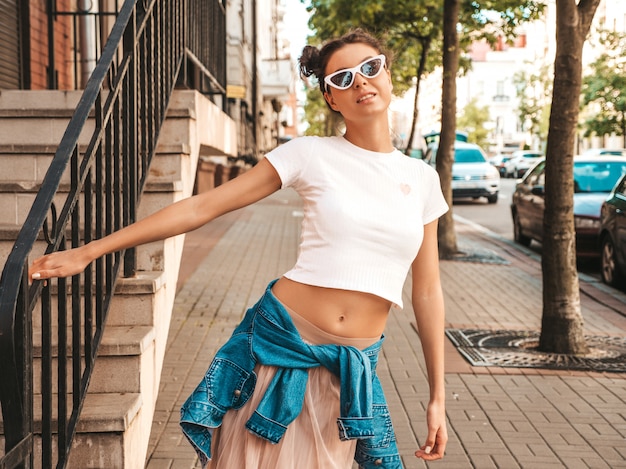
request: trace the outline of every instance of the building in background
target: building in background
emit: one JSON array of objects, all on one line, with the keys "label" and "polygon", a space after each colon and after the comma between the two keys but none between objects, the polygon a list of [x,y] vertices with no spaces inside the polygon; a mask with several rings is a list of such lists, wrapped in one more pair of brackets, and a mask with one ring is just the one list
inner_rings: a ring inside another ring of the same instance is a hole
[{"label": "building in background", "polygon": [[[512,45],[499,40],[494,47],[486,43],[474,43],[468,53],[472,63],[471,71],[457,79],[457,112],[461,113],[470,100],[475,100],[477,106],[489,108],[490,118],[487,126],[490,132],[490,147],[485,149],[492,153],[512,151],[523,146],[540,150],[543,143],[529,133],[519,118],[519,102],[514,77],[517,72],[538,73],[546,66],[551,71],[556,51],[556,0],[548,0],[544,17],[540,20],[520,26],[517,39]],[[419,101],[419,111],[418,134],[440,130],[441,102],[441,71],[437,70],[422,80]],[[603,0],[597,10],[591,30],[591,36],[599,29],[606,29],[624,33],[626,29],[626,3]],[[391,120],[399,142],[409,135],[414,90],[409,90],[404,97],[393,103]],[[586,64],[592,62],[599,52],[593,49],[589,40],[585,44],[583,60]],[[592,146],[601,146],[598,138],[592,138],[579,141],[579,150]],[[622,136],[605,139],[602,145],[622,147]],[[419,147],[422,138],[417,138],[414,145]],[[551,74],[547,79],[552,80]]]},{"label": "building in background", "polygon": [[295,92],[296,68],[291,56],[289,39],[283,27],[286,10],[286,0],[229,0],[227,4],[227,41],[228,45],[227,74],[227,86],[228,107],[230,116],[238,122],[239,132],[240,152],[246,161],[255,161],[265,153],[284,141],[296,136],[297,112],[297,100]]}]

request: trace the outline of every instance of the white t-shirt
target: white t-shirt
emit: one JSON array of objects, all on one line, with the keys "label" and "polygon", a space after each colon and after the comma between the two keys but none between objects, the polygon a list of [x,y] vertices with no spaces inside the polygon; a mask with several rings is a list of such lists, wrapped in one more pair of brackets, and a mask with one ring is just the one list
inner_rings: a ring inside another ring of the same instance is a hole
[{"label": "white t-shirt", "polygon": [[381,153],[365,150],[354,145],[342,137],[300,137],[278,147],[265,156],[277,171],[284,187],[291,187],[302,197],[304,211],[299,252],[295,266],[284,276],[301,283],[323,287],[359,291],[374,294],[402,307],[402,290],[408,271],[422,244],[424,226],[444,214],[448,208],[441,191],[438,175],[434,169],[420,160],[411,158],[396,150],[390,153]]}]

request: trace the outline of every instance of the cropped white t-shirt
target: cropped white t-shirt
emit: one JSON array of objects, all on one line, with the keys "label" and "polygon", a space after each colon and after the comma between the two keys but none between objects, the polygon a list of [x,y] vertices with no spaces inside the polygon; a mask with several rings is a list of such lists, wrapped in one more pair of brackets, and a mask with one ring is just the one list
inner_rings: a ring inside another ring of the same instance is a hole
[{"label": "cropped white t-shirt", "polygon": [[301,230],[301,241],[296,264],[284,275],[289,279],[309,285],[371,293],[402,307],[402,289],[410,267],[422,244],[424,226],[444,214],[448,208],[441,191],[438,173],[423,161],[411,158],[396,150],[390,153],[381,153],[365,150],[354,145],[342,137],[300,137],[281,145],[265,156],[276,170],[284,187],[292,187],[302,197],[304,214]]}]

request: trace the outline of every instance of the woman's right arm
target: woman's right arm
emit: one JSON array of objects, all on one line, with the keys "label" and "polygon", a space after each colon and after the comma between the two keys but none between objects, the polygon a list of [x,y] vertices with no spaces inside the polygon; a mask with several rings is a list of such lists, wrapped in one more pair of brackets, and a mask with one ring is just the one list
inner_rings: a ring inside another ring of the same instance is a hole
[{"label": "woman's right arm", "polygon": [[281,186],[281,181],[273,166],[264,158],[255,167],[241,175],[207,192],[182,200],[160,210],[145,218],[104,237],[77,248],[53,253],[35,260],[29,268],[29,279],[45,279],[55,277],[67,277],[82,272],[89,263],[103,255],[188,232],[193,230],[226,213],[251,204],[277,191]]}]

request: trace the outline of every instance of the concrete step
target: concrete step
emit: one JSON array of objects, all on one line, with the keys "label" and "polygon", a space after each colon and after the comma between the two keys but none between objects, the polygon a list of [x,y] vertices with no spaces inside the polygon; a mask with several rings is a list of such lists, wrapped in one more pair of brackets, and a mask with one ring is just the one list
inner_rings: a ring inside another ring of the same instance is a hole
[{"label": "concrete step", "polygon": [[[10,145],[18,146],[26,142],[31,146],[49,146],[56,149],[79,102],[81,95],[81,91],[31,90],[3,90],[0,96],[0,140],[5,148]],[[208,132],[212,133],[210,141],[224,141],[224,135],[232,131],[232,122],[220,118],[221,110],[215,106],[208,108],[209,114],[205,114],[207,109],[198,109],[197,93],[193,92],[175,94],[169,104],[166,119],[160,132],[159,140],[172,145],[193,143],[190,140],[204,140],[205,136],[190,135],[189,121],[210,119],[213,125],[207,127]],[[84,146],[88,144],[95,127],[95,121],[91,115],[79,137],[79,144]],[[209,153],[216,153],[208,148]]]},{"label": "concrete step", "polygon": [[[3,224],[22,226],[31,208],[37,194],[40,188],[40,184],[27,182],[16,181],[9,183],[0,183],[0,216]],[[141,196],[141,202],[148,199],[147,207],[144,209],[152,213],[155,209],[155,204],[172,199],[171,193],[179,192],[183,190],[183,185],[182,181],[173,181],[171,182],[153,182],[147,183]],[[57,214],[61,211],[69,190],[69,186],[65,185],[60,185],[54,198],[54,202],[57,208]],[[153,193],[159,199],[155,201],[149,200]],[[80,202],[81,206],[84,205],[81,197]]]},{"label": "concrete step", "polygon": [[[163,301],[165,281],[164,271],[141,271],[131,278],[121,278],[117,279],[115,294],[112,299],[107,320],[107,327],[122,326],[154,326],[158,321],[156,314]],[[51,324],[57,324],[57,307],[56,284],[53,284],[51,303]],[[34,314],[32,320],[34,330],[41,329],[41,314]],[[72,325],[71,313],[67,318],[68,328]],[[36,312],[41,311],[38,303],[35,307]],[[68,287],[68,295],[71,294],[71,283]]]},{"label": "concrete step", "polygon": [[[13,183],[18,187],[29,187],[38,186],[43,179],[57,149],[58,142],[53,142],[49,144],[11,143],[2,142],[0,146],[0,166],[2,170],[0,174],[0,184],[6,187]],[[190,152],[188,145],[182,144],[157,145],[149,173],[148,182],[157,183],[179,181],[188,175],[191,171]],[[62,178],[61,184],[69,186],[70,182],[70,174],[68,168]],[[0,123],[5,124],[4,120],[0,119]],[[84,151],[83,146],[80,151]]]},{"label": "concrete step", "polygon": [[[4,267],[7,257],[13,246],[19,230],[25,221],[36,195],[36,190],[25,189],[20,192],[0,192],[0,241],[0,267]],[[178,181],[173,183],[148,183],[143,194],[142,194],[137,217],[142,219],[163,207],[185,198],[184,193],[189,193],[190,189],[185,192],[183,186],[193,183]],[[143,245],[137,248],[138,258],[137,269],[147,271],[162,270],[163,266],[164,245],[175,242],[170,239]],[[41,234],[40,239],[31,256],[33,259],[41,255],[45,251],[46,245]],[[58,193],[55,198],[57,209],[59,213],[66,196],[62,193]]]},{"label": "concrete step", "polygon": [[[69,121],[82,96],[82,91],[30,90],[4,90],[0,96],[0,141],[3,145],[27,142],[31,145],[45,145],[57,147],[67,127]],[[94,128],[94,120],[90,119],[79,139],[82,144],[87,145]]]},{"label": "concrete step", "polygon": [[37,113],[44,110],[50,111],[72,113],[77,106],[83,93],[82,90],[71,90],[67,91],[59,90],[2,90],[0,97],[0,115],[14,113],[21,115]]},{"label": "concrete step", "polygon": [[[155,336],[154,328],[147,326],[107,326],[106,330],[101,343],[89,387],[89,392],[102,393],[136,393],[144,391],[147,385],[152,385],[151,381],[141,383],[144,379],[150,380],[154,373],[154,356],[153,352]],[[34,376],[34,393],[41,394],[41,330],[35,330],[33,334]],[[58,389],[58,378],[56,370],[58,366],[58,349],[57,345],[58,329],[52,328],[52,392],[56,393]],[[68,358],[67,367],[68,385],[71,390],[72,365],[71,356],[72,352],[70,344],[66,351]],[[67,330],[68,341],[71,341],[71,330]]]},{"label": "concrete step", "polygon": [[[68,468],[77,469],[95,469],[132,467],[129,462],[142,460],[141,447],[136,442],[142,440],[141,429],[143,406],[143,399],[139,393],[111,393],[105,394],[91,393],[87,396],[78,422],[76,435],[70,455]],[[35,435],[34,468],[42,468],[41,453],[41,397],[37,394],[34,399],[35,418],[34,423]],[[0,415],[0,456],[4,450],[4,429]],[[57,461],[56,438],[53,440],[53,461]],[[52,410],[54,423],[57,418],[57,410],[55,405]],[[68,395],[68,406],[71,406],[72,395]]]}]

